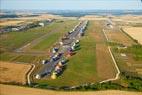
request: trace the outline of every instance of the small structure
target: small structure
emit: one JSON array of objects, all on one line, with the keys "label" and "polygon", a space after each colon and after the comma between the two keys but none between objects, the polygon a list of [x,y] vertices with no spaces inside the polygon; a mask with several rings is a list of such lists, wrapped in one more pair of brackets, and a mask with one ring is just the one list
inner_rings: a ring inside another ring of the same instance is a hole
[{"label": "small structure", "polygon": [[70,48],[73,50],[75,50],[75,47],[73,46]]},{"label": "small structure", "polygon": [[73,55],[74,55],[74,53],[72,47],[69,51],[68,49],[67,56],[69,57]]},{"label": "small structure", "polygon": [[59,49],[56,47],[55,46],[52,50],[52,53],[54,53],[58,52]]},{"label": "small structure", "polygon": [[57,76],[55,75],[58,73],[54,72],[53,72],[51,76],[52,79],[56,79]]},{"label": "small structure", "polygon": [[63,44],[62,40],[61,42],[59,42],[60,45],[64,45]]},{"label": "small structure", "polygon": [[118,50],[125,49],[127,49],[127,46],[118,46],[118,48],[117,46]]},{"label": "small structure", "polygon": [[42,24],[40,21],[39,25],[43,27],[45,26],[43,22]]},{"label": "small structure", "polygon": [[123,57],[126,57],[126,54],[124,53],[119,54]]},{"label": "small structure", "polygon": [[58,55],[57,54],[52,57],[53,61],[57,61],[58,59]]},{"label": "small structure", "polygon": [[38,79],[42,78],[41,77],[38,73],[35,78]]},{"label": "small structure", "polygon": [[12,31],[18,31],[20,29],[16,28],[12,28]]},{"label": "small structure", "polygon": [[48,62],[48,60],[42,60],[42,64],[47,64]]},{"label": "small structure", "polygon": [[72,34],[73,31],[69,31],[68,34]]},{"label": "small structure", "polygon": [[74,43],[78,44],[79,42],[79,40],[75,40],[77,41]]}]

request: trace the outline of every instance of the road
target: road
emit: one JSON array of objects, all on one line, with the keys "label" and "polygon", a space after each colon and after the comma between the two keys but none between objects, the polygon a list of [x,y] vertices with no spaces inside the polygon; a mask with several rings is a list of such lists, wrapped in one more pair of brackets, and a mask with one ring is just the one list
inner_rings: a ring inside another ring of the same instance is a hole
[{"label": "road", "polygon": [[[68,49],[72,46],[74,41],[78,38],[78,34],[82,31],[80,30],[88,23],[85,21],[83,21],[79,23],[77,27],[75,27],[73,32],[72,33],[67,35],[67,38],[69,39],[63,40],[63,44],[64,45],[60,46],[60,48],[59,52],[62,52],[64,55],[65,51],[66,53]],[[44,65],[37,74],[42,77],[43,76],[49,75],[54,69],[57,63],[62,59],[63,55],[58,59],[59,60],[53,61],[52,58],[50,58],[48,63],[46,64],[44,64]],[[51,55],[54,56],[54,55],[55,54]]]},{"label": "road", "polygon": [[31,68],[29,71],[27,75],[27,82],[30,87],[31,83],[30,76],[33,71],[35,68],[35,64],[33,64],[32,63]]}]

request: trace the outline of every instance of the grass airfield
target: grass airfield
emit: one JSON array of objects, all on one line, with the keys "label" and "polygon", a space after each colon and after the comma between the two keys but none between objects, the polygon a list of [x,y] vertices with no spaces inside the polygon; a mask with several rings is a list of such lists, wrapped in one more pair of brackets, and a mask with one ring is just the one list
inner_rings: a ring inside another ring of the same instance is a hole
[{"label": "grass airfield", "polygon": [[[95,20],[89,20],[89,23],[86,30],[85,29],[85,34],[80,40],[80,47],[76,52],[76,54],[70,57],[66,68],[61,75],[57,77],[58,78],[54,80],[49,77],[47,77],[40,79],[35,79],[35,74],[40,70],[38,69],[42,66],[41,61],[44,59],[49,58],[50,54],[49,52],[64,35],[71,30],[78,24],[79,20],[57,20],[48,25],[44,27],[39,27],[27,30],[27,31],[16,32],[12,32],[3,34],[0,34],[0,42],[1,40],[0,47],[0,61],[12,62],[20,64],[35,64],[35,68],[31,76],[32,83],[36,83],[42,87],[47,86],[59,86],[57,87],[66,86],[74,86],[83,84],[88,83],[97,83],[110,78],[114,78],[117,72],[111,57],[109,53],[107,48],[108,46],[112,47],[112,51],[115,58],[120,69],[122,74],[124,73],[130,75],[137,75],[134,77],[138,77],[141,76],[141,69],[142,71],[141,64],[142,63],[141,56],[141,51],[142,49],[140,44],[135,42],[134,40],[123,32],[121,31],[113,32],[116,30],[110,29],[109,29],[105,31],[110,41],[111,42],[107,41],[103,33],[105,19],[98,20],[97,21],[95,17]],[[120,76],[120,79],[113,81],[113,83],[117,83],[125,87],[134,86],[136,85],[131,85],[135,82],[137,87],[141,86],[136,84],[141,84],[141,83],[138,78],[131,81],[126,79],[122,76]],[[128,46],[127,50],[118,51],[116,48],[121,44]],[[121,56],[121,53],[125,53],[128,59],[129,60],[123,59],[125,58]],[[22,48],[20,53],[16,52],[16,50]],[[87,19],[88,21],[88,18],[80,18],[83,19]],[[120,25],[124,22],[120,23],[119,21],[119,25]],[[119,35],[122,37],[117,37],[117,35]],[[140,46],[137,48],[138,44]],[[136,47],[134,46],[132,45],[136,45]],[[141,88],[137,89],[141,90]],[[117,21],[114,22],[118,23]]]}]

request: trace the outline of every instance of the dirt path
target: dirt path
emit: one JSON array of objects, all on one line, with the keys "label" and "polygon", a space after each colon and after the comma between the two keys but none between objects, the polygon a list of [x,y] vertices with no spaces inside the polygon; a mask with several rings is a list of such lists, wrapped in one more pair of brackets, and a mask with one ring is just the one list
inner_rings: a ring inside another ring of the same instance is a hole
[{"label": "dirt path", "polygon": [[[117,80],[119,78],[120,72],[120,71],[116,62],[116,60],[115,60],[111,50],[111,47],[108,46],[108,49],[114,64],[117,71],[117,73],[115,77],[116,78],[112,78],[99,82],[102,83],[110,81]],[[108,38],[108,37],[105,32],[104,30],[102,31],[107,41],[109,41]]]},{"label": "dirt path", "polygon": [[142,95],[140,92],[132,92],[124,91],[114,90],[98,91],[93,91],[81,92],[77,91],[73,92],[65,92],[59,91],[45,90],[33,88],[29,88],[17,86],[5,85],[0,84],[0,95]]},{"label": "dirt path", "polygon": [[30,77],[35,68],[35,64],[32,64],[31,68],[28,73],[27,76],[27,82],[30,87],[31,83]]}]

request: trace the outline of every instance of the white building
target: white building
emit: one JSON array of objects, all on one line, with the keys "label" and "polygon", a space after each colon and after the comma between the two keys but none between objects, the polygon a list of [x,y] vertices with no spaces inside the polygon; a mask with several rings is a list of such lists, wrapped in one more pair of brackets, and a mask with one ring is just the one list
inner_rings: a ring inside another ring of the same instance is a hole
[{"label": "white building", "polygon": [[45,26],[44,23],[39,23],[40,26],[44,27]]}]

